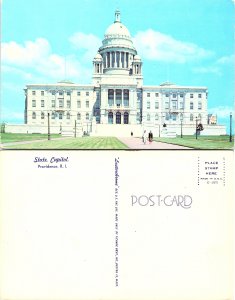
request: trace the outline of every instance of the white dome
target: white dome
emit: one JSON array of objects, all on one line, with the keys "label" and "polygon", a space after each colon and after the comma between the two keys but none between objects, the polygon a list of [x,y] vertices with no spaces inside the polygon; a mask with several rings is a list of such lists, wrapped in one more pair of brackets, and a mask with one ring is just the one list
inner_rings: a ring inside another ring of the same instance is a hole
[{"label": "white dome", "polygon": [[139,55],[135,55],[134,58],[135,61],[141,61],[141,57]]},{"label": "white dome", "polygon": [[122,37],[131,38],[130,34],[128,30],[125,25],[124,25],[120,22],[116,22],[112,24],[111,24],[107,29],[105,33],[105,38],[114,37],[114,36],[118,37]]},{"label": "white dome", "polygon": [[99,49],[102,54],[105,49],[111,49],[116,47],[120,48],[129,49],[135,53],[136,55],[136,51],[132,41],[130,33],[126,26],[121,23],[120,16],[120,11],[116,9],[115,14],[115,19],[114,23],[109,26],[106,31],[104,36],[104,40],[102,42],[103,46]]},{"label": "white dome", "polygon": [[94,56],[94,60],[102,60],[102,55],[101,57],[100,53],[97,53],[95,57]]}]

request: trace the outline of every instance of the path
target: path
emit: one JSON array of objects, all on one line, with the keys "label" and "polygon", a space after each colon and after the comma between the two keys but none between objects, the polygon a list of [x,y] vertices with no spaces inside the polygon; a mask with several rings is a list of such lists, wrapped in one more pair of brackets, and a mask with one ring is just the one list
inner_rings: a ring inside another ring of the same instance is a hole
[{"label": "path", "polygon": [[147,141],[144,145],[141,138],[129,137],[124,137],[122,138],[117,138],[131,149],[160,149],[164,150],[167,149],[172,150],[189,149],[193,149],[188,147],[177,145],[154,141],[150,143]]}]

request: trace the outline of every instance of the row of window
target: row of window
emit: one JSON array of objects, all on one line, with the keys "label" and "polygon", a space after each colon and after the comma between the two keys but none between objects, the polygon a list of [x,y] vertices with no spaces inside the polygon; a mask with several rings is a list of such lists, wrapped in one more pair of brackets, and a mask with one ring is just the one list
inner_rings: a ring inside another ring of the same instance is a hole
[{"label": "row of window", "polygon": [[[172,96],[172,98],[177,98],[177,94],[175,93],[173,93]],[[200,92],[198,95],[198,98],[202,98],[202,94]],[[168,97],[171,95],[168,93],[163,94],[166,96],[164,97]],[[181,98],[183,98],[184,94],[182,93],[180,93],[179,96]],[[190,98],[194,98],[195,94],[190,94]],[[151,95],[151,94],[149,91],[147,94],[147,97],[150,97]],[[159,93],[155,93],[155,97],[159,97]]]},{"label": "row of window", "polygon": [[[171,104],[172,102],[171,108],[174,109],[178,109],[177,101],[172,101]],[[179,102],[179,109],[184,109],[184,104],[183,102]],[[201,110],[202,108],[202,102],[198,102],[198,110]],[[155,104],[155,109],[159,109],[159,102],[156,101]],[[149,100],[147,103],[147,109],[150,109],[151,108],[151,104]],[[194,103],[192,102],[190,102],[190,108],[191,110],[194,109]],[[165,109],[169,109],[169,102],[165,102]]]},{"label": "row of window", "polygon": [[[64,107],[64,101],[63,99],[59,99],[59,107],[62,108]],[[174,109],[178,109],[176,101],[172,101],[172,105],[171,108]],[[116,99],[116,106],[119,107],[122,105],[122,100]],[[126,107],[130,106],[129,105],[129,100],[125,99],[124,98],[123,105]],[[109,106],[114,106],[114,101],[113,99],[109,99],[108,102]],[[67,100],[66,104],[66,108],[71,108],[71,101],[69,100]],[[51,107],[54,108],[56,107],[56,103],[55,100],[51,100]],[[179,104],[179,109],[184,109],[184,104],[185,103],[181,102]],[[202,108],[202,102],[198,102],[198,110],[201,110]],[[77,101],[77,108],[81,108],[81,100]],[[90,107],[89,102],[90,101],[86,101],[85,103],[85,107],[88,108]],[[194,108],[194,103],[192,102],[190,102],[190,109],[193,110]],[[32,107],[36,107],[36,100],[32,100]],[[147,109],[149,109],[151,108],[151,104],[149,100],[147,103]],[[159,109],[159,102],[155,102],[155,109]],[[165,109],[169,109],[169,102],[165,102]],[[41,100],[41,107],[45,107],[45,101],[43,100]],[[138,108],[140,108],[140,105],[138,105]],[[140,104],[139,101],[138,104]]]},{"label": "row of window", "polygon": [[[114,115],[113,112],[109,112],[108,115],[108,124],[113,124],[114,119]],[[118,112],[115,114],[116,118],[116,124],[121,124],[122,121],[121,114],[122,113]],[[123,122],[124,124],[128,124],[129,122],[129,113],[127,112],[125,112],[123,116]]]},{"label": "row of window", "polygon": [[[70,120],[71,119],[71,115],[68,111],[64,117],[64,114],[63,113],[59,113],[58,116],[59,120],[63,120],[65,116],[67,120]],[[40,118],[43,120],[45,119],[47,114],[43,112],[42,111],[40,115],[39,113]],[[37,119],[37,115],[36,112],[33,112],[32,115],[32,119]],[[56,113],[53,112],[51,115],[51,119],[55,119],[56,117]],[[81,114],[79,113],[77,113],[77,120],[81,120]],[[90,116],[89,113],[86,113],[86,120],[89,120]]]},{"label": "row of window", "polygon": [[[71,91],[59,91],[58,90],[58,94],[62,96],[63,95],[65,94],[69,96],[71,95]],[[57,92],[57,91],[54,90],[49,92],[53,95],[55,95]],[[45,95],[45,91],[40,91],[41,96],[44,96]],[[77,91],[77,96],[81,96],[81,92],[79,91]],[[32,95],[36,95],[36,92],[38,92],[34,90],[33,92],[32,90]],[[89,96],[90,93],[89,92],[85,92],[87,97],[88,96]]]},{"label": "row of window", "polygon": [[[175,121],[181,117],[176,114],[171,114],[167,113],[165,116],[165,120],[168,121],[171,119],[171,120]],[[148,113],[146,117],[147,121],[151,121],[151,115],[149,114]],[[155,116],[155,121],[158,121],[159,119],[159,114],[156,113]],[[194,115],[192,114],[190,114],[190,121],[194,121]],[[198,117],[199,121],[201,119],[201,115],[199,113]],[[139,120],[139,116],[137,113],[137,120]]]},{"label": "row of window", "polygon": [[[109,89],[108,92],[109,96],[114,95],[114,90],[115,92],[116,96],[117,96],[121,97],[122,93],[122,90],[118,89],[115,90],[111,89]],[[60,91],[57,93],[61,96],[65,94],[69,96],[71,95],[71,91]],[[128,97],[129,100],[129,90],[127,89],[125,89],[123,90],[124,94],[124,98],[127,97]],[[173,93],[172,96],[172,98],[177,98],[177,94],[175,93]],[[40,91],[42,97],[43,96],[45,95],[45,91]],[[81,96],[81,91],[77,91],[77,96]],[[57,94],[56,93],[55,89],[54,91],[51,91],[52,96],[53,95]],[[191,93],[190,96],[190,98],[194,98],[195,94]],[[198,98],[202,98],[202,94],[200,92],[198,95]],[[151,95],[151,93],[149,91],[147,94],[147,97],[150,97]],[[165,93],[165,97],[169,97],[170,94],[169,93]],[[185,94],[181,93],[179,95],[182,99],[184,95]],[[36,95],[36,91],[32,91],[32,95]],[[85,92],[86,96],[89,96],[89,92],[87,91]],[[159,97],[159,93],[155,93],[155,97]]]},{"label": "row of window", "polygon": [[[62,99],[58,99],[59,103],[59,107],[62,108],[64,107],[64,100]],[[71,108],[71,102],[72,101],[68,100],[66,102],[66,108]],[[51,100],[51,107],[55,108],[56,106],[56,102],[55,100]],[[81,108],[81,102],[79,99],[77,102],[77,108]],[[40,105],[41,103],[41,107],[45,107],[45,101],[43,100],[41,100]],[[85,107],[88,108],[90,107],[89,101],[86,101],[85,103]],[[32,100],[32,107],[36,107],[36,100]]]}]

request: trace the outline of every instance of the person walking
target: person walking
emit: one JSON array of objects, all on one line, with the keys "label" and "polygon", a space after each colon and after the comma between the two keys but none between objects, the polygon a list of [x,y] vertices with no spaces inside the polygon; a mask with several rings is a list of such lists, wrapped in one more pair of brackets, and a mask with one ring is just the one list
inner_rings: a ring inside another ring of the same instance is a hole
[{"label": "person walking", "polygon": [[147,139],[147,135],[146,130],[144,130],[143,137],[143,143],[146,144]]},{"label": "person walking", "polygon": [[153,140],[153,133],[151,131],[151,129],[148,135],[149,142],[150,144]]}]

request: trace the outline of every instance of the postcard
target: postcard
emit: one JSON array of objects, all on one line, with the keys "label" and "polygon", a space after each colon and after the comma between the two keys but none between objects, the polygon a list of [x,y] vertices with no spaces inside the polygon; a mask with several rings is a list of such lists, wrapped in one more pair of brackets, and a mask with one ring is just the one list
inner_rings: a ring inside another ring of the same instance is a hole
[{"label": "postcard", "polygon": [[233,299],[233,221],[234,197],[233,153],[229,151],[193,151],[161,151],[107,152],[67,151],[39,152],[3,151],[2,157],[1,254],[1,299],[8,299],[168,299],[208,299]]}]

